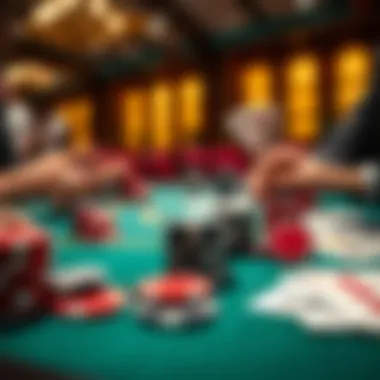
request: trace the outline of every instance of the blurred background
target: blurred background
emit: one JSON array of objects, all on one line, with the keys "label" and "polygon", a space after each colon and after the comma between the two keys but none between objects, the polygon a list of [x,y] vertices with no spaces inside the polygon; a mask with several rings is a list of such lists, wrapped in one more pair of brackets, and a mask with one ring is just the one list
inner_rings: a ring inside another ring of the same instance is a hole
[{"label": "blurred background", "polygon": [[[180,164],[188,162],[190,167],[200,166],[210,176],[224,166],[228,175],[233,164],[244,173],[250,162],[229,137],[224,127],[226,116],[231,110],[242,105],[257,107],[278,106],[283,116],[284,135],[291,141],[311,148],[350,114],[370,86],[380,31],[380,1],[372,0],[0,0],[0,106],[11,110],[17,127],[29,127],[32,112],[37,115],[37,123],[68,128],[73,148],[88,149],[94,146],[131,159],[144,179],[175,179],[181,172]],[[67,324],[53,318],[22,333],[0,333],[0,353],[61,371],[76,372],[104,379],[124,379],[126,373],[141,379],[199,378],[224,379],[253,377],[265,373],[267,378],[278,378],[278,374],[294,379],[337,379],[337,367],[343,364],[342,378],[373,378],[379,371],[379,346],[364,340],[343,339],[336,345],[306,338],[288,324],[278,326],[256,316],[250,321],[246,316],[245,300],[251,291],[256,295],[288,267],[256,258],[232,263],[238,284],[222,300],[220,323],[203,334],[193,334],[191,344],[184,345],[181,335],[149,334],[122,313],[110,322]],[[110,281],[124,288],[161,269],[168,254],[164,232],[165,222],[196,208],[176,187],[156,188],[152,198],[129,208],[120,201],[102,205],[113,217],[103,218],[112,228],[113,218],[122,231],[115,240],[99,248],[78,239],[75,219],[59,213],[37,218],[54,242],[53,268],[93,262],[111,274]],[[354,237],[325,250],[344,252],[340,245],[350,248],[359,240],[352,226],[340,235]],[[328,236],[332,225],[322,220],[322,235]],[[243,224],[250,227],[251,210],[246,207]],[[30,215],[40,213],[40,203],[31,203]],[[378,301],[376,307],[376,333],[378,333]]]},{"label": "blurred background", "polygon": [[199,142],[203,144],[223,144],[228,142],[221,125],[227,111],[239,104],[259,105],[278,104],[284,110],[287,136],[293,140],[313,145],[337,121],[347,115],[369,86],[378,30],[378,2],[371,0],[110,0],[2,0],[1,5],[1,55],[3,78],[22,91],[31,106],[47,105],[60,114],[70,128],[75,145],[84,147],[96,143],[128,152],[136,156],[157,153],[173,153]]}]

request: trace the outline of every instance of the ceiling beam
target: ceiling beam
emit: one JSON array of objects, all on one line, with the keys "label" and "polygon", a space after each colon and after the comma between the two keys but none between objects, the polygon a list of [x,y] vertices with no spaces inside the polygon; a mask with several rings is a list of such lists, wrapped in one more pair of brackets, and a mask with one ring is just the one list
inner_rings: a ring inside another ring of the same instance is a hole
[{"label": "ceiling beam", "polygon": [[252,20],[261,21],[265,19],[266,19],[266,15],[260,5],[259,5],[257,0],[239,0],[239,4],[244,11],[248,13],[248,14]]},{"label": "ceiling beam", "polygon": [[83,57],[65,52],[50,45],[47,45],[33,40],[23,39],[14,43],[7,56],[7,60],[10,60],[26,58],[37,59],[37,60],[66,67],[76,71],[87,70],[89,66],[89,61]]},{"label": "ceiling beam", "polygon": [[[210,56],[215,54],[212,49],[207,31],[185,10],[177,0],[137,0],[134,4],[132,1],[132,5],[155,12],[161,12],[167,16],[174,28],[184,35],[184,36],[190,43],[193,52],[194,52],[198,59],[202,60],[206,59]],[[131,6],[131,1],[125,4],[130,6]],[[119,0],[119,3],[124,1],[123,0]]]},{"label": "ceiling beam", "polygon": [[35,1],[31,0],[2,0],[1,5],[2,15],[9,17],[20,17],[25,15],[30,9]]}]

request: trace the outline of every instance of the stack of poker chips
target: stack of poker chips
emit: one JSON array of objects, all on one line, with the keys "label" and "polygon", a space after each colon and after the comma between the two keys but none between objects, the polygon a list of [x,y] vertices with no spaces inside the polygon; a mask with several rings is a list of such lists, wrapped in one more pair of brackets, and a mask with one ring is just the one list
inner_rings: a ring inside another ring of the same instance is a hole
[{"label": "stack of poker chips", "polygon": [[159,277],[146,280],[140,283],[136,289],[135,310],[138,318],[143,321],[151,325],[163,328],[180,328],[194,326],[206,323],[212,320],[216,315],[216,306],[213,296],[213,286],[211,281],[206,277],[196,274],[188,272],[176,272]]},{"label": "stack of poker chips", "polygon": [[168,268],[169,272],[185,271],[206,276],[211,279],[215,286],[223,286],[229,283],[230,277],[228,266],[228,259],[229,255],[228,250],[227,237],[224,230],[224,226],[216,220],[208,221],[198,222],[192,221],[174,224],[169,228],[167,241],[168,243]]},{"label": "stack of poker chips", "polygon": [[50,293],[50,309],[53,314],[60,318],[80,320],[81,319],[89,319],[103,317],[112,315],[116,313],[124,306],[126,299],[126,295],[121,291],[108,285],[104,271],[96,267],[79,267],[51,274],[48,282]]},{"label": "stack of poker chips", "polygon": [[311,201],[311,197],[308,193],[281,192],[273,195],[269,201],[264,206],[262,212],[264,216],[265,230],[265,234],[262,248],[267,255],[275,259],[283,261],[300,261],[308,257],[313,249],[313,242],[309,230],[304,222],[304,216],[310,205]]},{"label": "stack of poker chips", "polygon": [[0,318],[3,319],[22,317],[38,313],[44,308],[44,304],[46,300],[46,279],[48,268],[50,262],[51,246],[49,236],[43,231],[30,223],[20,222],[1,225],[0,231]]},{"label": "stack of poker chips", "polygon": [[252,252],[258,245],[261,222],[260,215],[255,204],[252,201],[248,194],[243,191],[224,198],[219,201],[218,208],[218,223],[222,225],[223,230],[223,234],[226,238],[227,251],[231,257],[238,256],[243,256],[250,255]]}]

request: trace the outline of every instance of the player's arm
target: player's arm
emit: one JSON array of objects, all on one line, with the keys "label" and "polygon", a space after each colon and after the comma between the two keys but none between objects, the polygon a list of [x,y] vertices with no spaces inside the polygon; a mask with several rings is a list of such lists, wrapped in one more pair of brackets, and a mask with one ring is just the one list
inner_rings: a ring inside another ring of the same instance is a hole
[{"label": "player's arm", "polygon": [[48,190],[50,187],[54,186],[57,181],[63,174],[69,170],[71,163],[71,156],[67,154],[56,153],[19,166],[15,168],[0,170],[0,203],[10,198],[16,197],[32,193],[36,191]]},{"label": "player's arm", "polygon": [[285,188],[302,188],[309,187],[317,189],[323,189],[338,190],[356,192],[364,192],[370,189],[374,181],[376,182],[377,178],[377,171],[376,166],[369,165],[355,166],[345,165],[327,162],[319,159],[318,157],[311,156],[307,157],[290,170],[279,174],[276,180],[276,186],[281,189]]},{"label": "player's arm", "polygon": [[353,116],[348,119],[343,125],[336,126],[333,133],[317,152],[311,156],[290,147],[282,147],[273,149],[261,158],[257,168],[253,172],[251,188],[257,197],[264,197],[274,189],[281,188],[308,187],[345,190],[350,191],[365,191],[376,196],[380,195],[380,165],[375,162],[380,163],[380,82],[376,81],[375,85],[370,94]]}]

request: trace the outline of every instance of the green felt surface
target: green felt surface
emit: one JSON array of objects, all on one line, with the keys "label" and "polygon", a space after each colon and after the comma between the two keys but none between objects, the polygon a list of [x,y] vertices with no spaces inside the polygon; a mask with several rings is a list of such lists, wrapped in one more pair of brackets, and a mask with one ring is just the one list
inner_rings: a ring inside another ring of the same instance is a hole
[{"label": "green felt surface", "polygon": [[[218,318],[214,323],[194,330],[181,332],[153,330],[141,325],[127,308],[118,315],[104,320],[85,322],[64,321],[49,317],[23,328],[0,333],[0,354],[30,362],[41,366],[104,380],[121,379],[286,379],[373,379],[380,378],[380,340],[353,336],[320,336],[303,330],[291,321],[254,314],[248,310],[249,299],[272,284],[275,279],[287,269],[284,265],[259,259],[238,259],[230,264],[235,284],[218,296],[220,312]],[[97,246],[78,242],[71,236],[68,221],[63,217],[54,219],[46,206],[37,202],[28,207],[28,211],[51,231],[55,239],[53,266],[57,268],[84,263],[98,263],[106,267],[113,283],[127,288],[146,276],[160,272],[165,265],[165,241],[163,231],[167,222],[186,211],[185,195],[177,187],[159,188],[155,193],[150,208],[159,210],[162,218],[159,222],[148,224],[142,220],[141,215],[145,207],[111,202],[104,203],[117,218],[121,233],[115,242]]]}]

